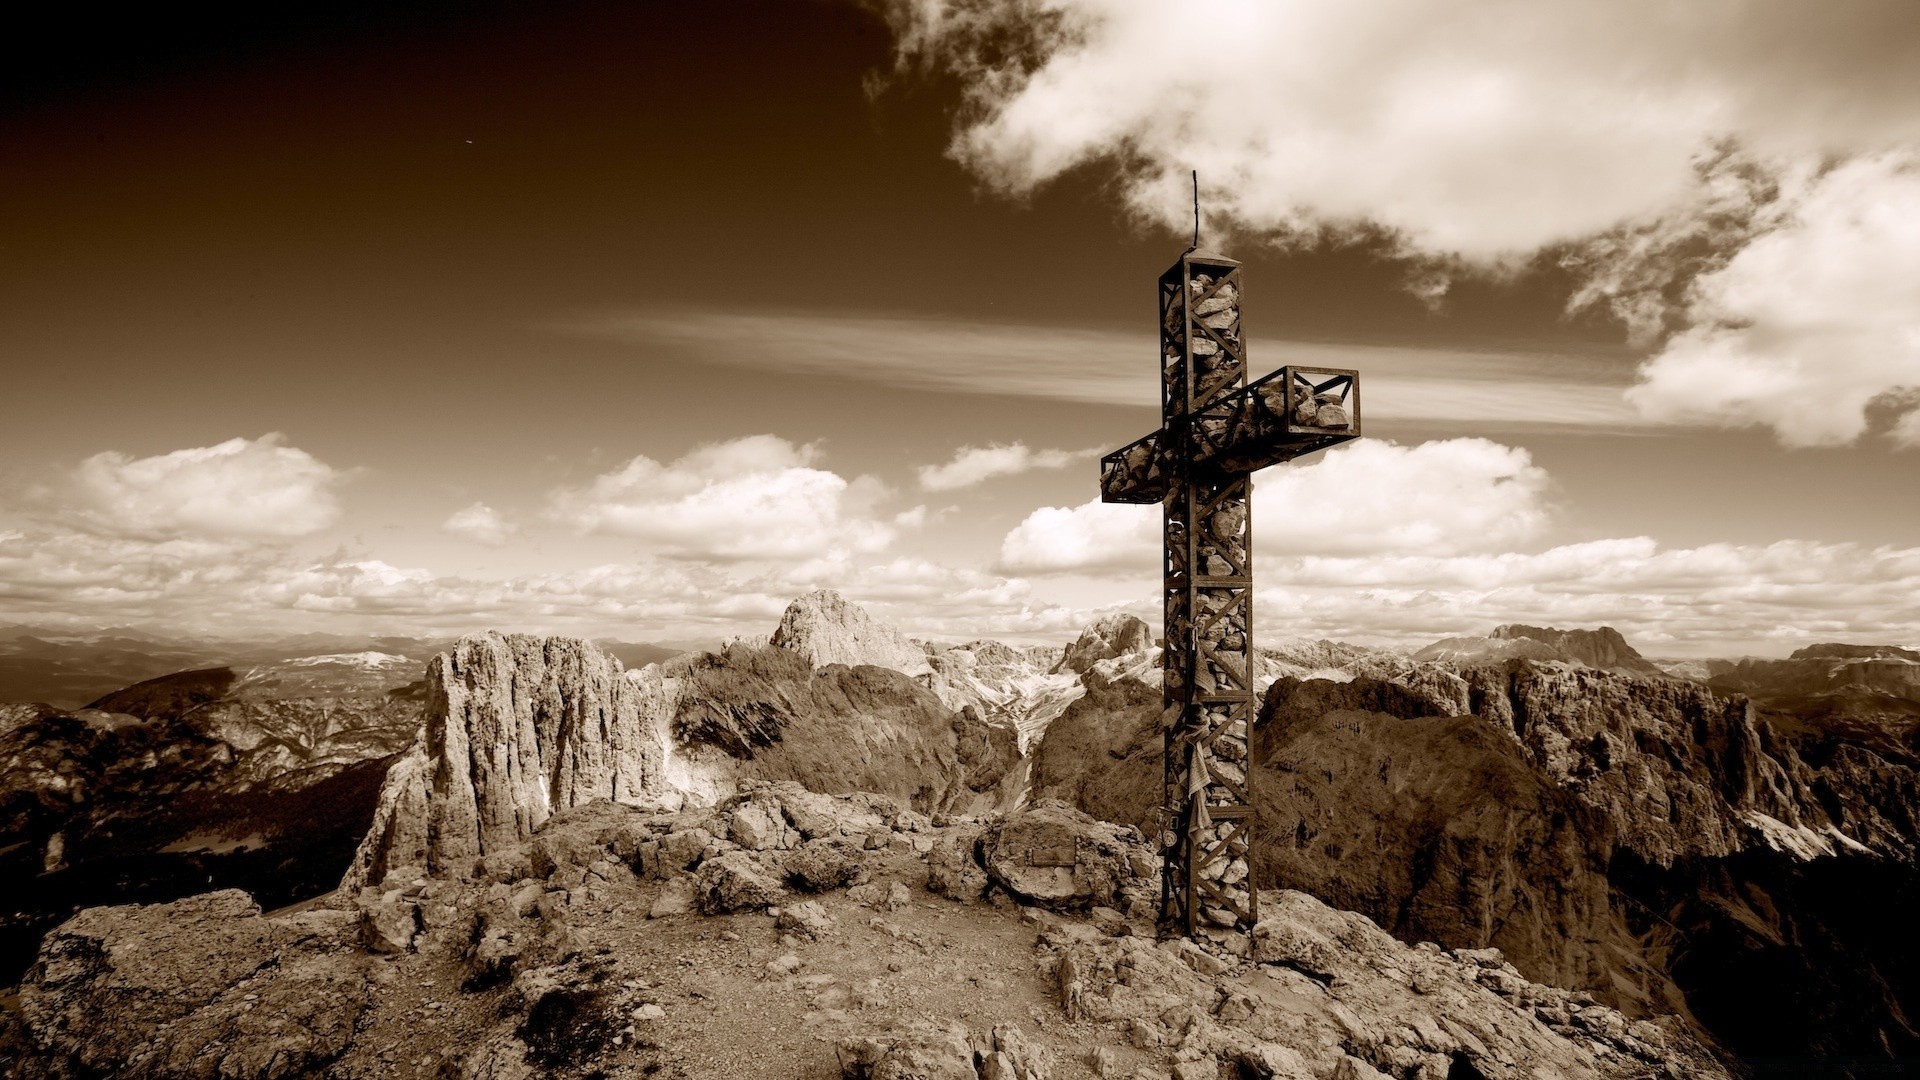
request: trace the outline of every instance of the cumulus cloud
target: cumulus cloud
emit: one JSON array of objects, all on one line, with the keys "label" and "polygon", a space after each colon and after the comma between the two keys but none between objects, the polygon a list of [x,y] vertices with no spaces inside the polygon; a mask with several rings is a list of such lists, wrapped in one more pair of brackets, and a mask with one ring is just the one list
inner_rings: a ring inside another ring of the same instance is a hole
[{"label": "cumulus cloud", "polygon": [[772,435],[758,435],[704,445],[667,464],[641,455],[583,486],[562,489],[553,495],[554,515],[584,531],[632,537],[676,556],[733,559],[806,560],[837,552],[875,553],[891,543],[897,527],[875,511],[886,490],[871,477],[847,478],[814,466],[820,455],[817,445],[798,445]]},{"label": "cumulus cloud", "polygon": [[72,518],[108,532],[158,538],[187,536],[281,539],[310,535],[331,526],[341,513],[336,490],[344,475],[301,449],[287,445],[283,435],[272,432],[257,439],[234,438],[210,447],[190,448],[138,459],[112,450],[85,459],[72,475],[73,505],[68,510]]},{"label": "cumulus cloud", "polygon": [[482,502],[476,502],[451,514],[440,526],[443,531],[489,546],[501,546],[518,531],[516,526],[496,510]]},{"label": "cumulus cloud", "polygon": [[1534,538],[1547,525],[1549,477],[1526,450],[1477,438],[1461,438],[1403,446],[1380,440],[1361,441],[1330,451],[1313,464],[1265,471],[1256,477],[1254,508],[1255,553],[1343,553],[1418,552],[1441,554],[1506,549]]},{"label": "cumulus cloud", "polygon": [[1643,0],[1594,5],[1541,5],[1522,0],[1475,0],[1443,7],[1406,0],[1330,5],[1303,0],[1206,0],[1172,5],[1143,0],[898,0],[888,6],[904,62],[941,66],[960,75],[970,97],[951,153],[1001,190],[1020,194],[1090,161],[1117,168],[1126,202],[1141,216],[1180,231],[1188,220],[1186,170],[1198,167],[1208,208],[1257,229],[1295,234],[1368,225],[1390,229],[1414,249],[1488,258],[1584,236],[1672,203],[1689,185],[1691,158],[1710,140],[1731,136],[1767,152],[1815,152],[1913,139],[1920,121],[1908,104],[1920,94],[1920,17],[1902,0],[1828,6],[1791,3],[1669,5]]},{"label": "cumulus cloud", "polygon": [[1083,457],[1089,456],[1090,452],[1049,449],[1034,450],[1017,441],[1010,444],[995,444],[984,447],[961,446],[950,461],[940,465],[922,466],[917,470],[921,488],[932,491],[952,490],[973,486],[998,476],[1013,475],[1033,470],[1062,468]]},{"label": "cumulus cloud", "polygon": [[[1142,564],[1127,578],[1088,579],[1071,604],[1038,596],[1026,579],[905,556],[879,562],[762,567],[653,559],[499,578],[467,577],[345,553],[301,559],[275,546],[232,540],[178,539],[155,541],[74,531],[0,530],[0,617],[97,625],[157,620],[174,628],[224,634],[283,631],[290,625],[343,632],[463,632],[485,625],[603,634],[693,636],[764,635],[791,597],[815,587],[835,587],[916,635],[950,641],[983,637],[1058,643],[1097,610],[1123,600],[1151,621],[1155,613],[1131,600],[1153,594],[1153,536],[1141,537]],[[1815,641],[1920,642],[1920,616],[1910,598],[1920,592],[1920,549],[1806,541],[1667,548],[1644,536],[1563,545],[1536,552],[1262,554],[1256,606],[1262,636],[1306,635],[1412,646],[1513,621],[1562,626],[1614,625],[1653,654],[1718,655],[1748,651],[1777,653]],[[1126,508],[1151,523],[1153,508]]]},{"label": "cumulus cloud", "polygon": [[[1256,477],[1253,528],[1257,555],[1399,552],[1441,554],[1502,549],[1534,538],[1549,520],[1549,478],[1525,450],[1474,437],[1403,446],[1373,439],[1338,448],[1307,464],[1265,471]],[[1013,571],[1043,572],[1127,569],[1156,564],[1160,545],[1160,509],[1093,501],[1074,508],[1046,507],[1034,511],[1003,538],[1000,562]]]},{"label": "cumulus cloud", "polygon": [[[1867,407],[1878,400],[1905,408],[1915,403],[1904,392],[1920,391],[1920,155],[1886,154],[1846,162],[1812,176],[1790,176],[1784,189],[1770,202],[1764,226],[1723,264],[1693,279],[1684,307],[1687,328],[1672,336],[1641,370],[1641,382],[1626,395],[1644,414],[1657,420],[1771,427],[1783,443],[1794,446],[1838,445],[1854,441],[1867,430]],[[1920,421],[1909,411],[1889,433],[1901,445],[1920,447]]]},{"label": "cumulus cloud", "polygon": [[1053,572],[1139,569],[1157,564],[1159,556],[1160,507],[1105,503],[1096,499],[1075,507],[1041,507],[1031,512],[1002,539],[999,564],[1011,570],[1026,572]]}]

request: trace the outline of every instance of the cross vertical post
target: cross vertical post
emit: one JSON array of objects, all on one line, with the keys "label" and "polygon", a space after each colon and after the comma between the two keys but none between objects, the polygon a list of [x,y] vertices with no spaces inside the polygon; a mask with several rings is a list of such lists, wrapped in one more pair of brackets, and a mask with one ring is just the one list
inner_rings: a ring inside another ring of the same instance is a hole
[{"label": "cross vertical post", "polygon": [[1163,424],[1161,429],[1102,458],[1102,500],[1163,505],[1163,704],[1165,797],[1159,841],[1164,864],[1160,918],[1163,931],[1193,935],[1204,925],[1250,930],[1259,917],[1252,848],[1256,819],[1250,759],[1256,705],[1252,607],[1251,472],[1359,436],[1358,377],[1352,370],[1285,367],[1249,386],[1241,317],[1240,265],[1224,256],[1191,249],[1158,279]]}]

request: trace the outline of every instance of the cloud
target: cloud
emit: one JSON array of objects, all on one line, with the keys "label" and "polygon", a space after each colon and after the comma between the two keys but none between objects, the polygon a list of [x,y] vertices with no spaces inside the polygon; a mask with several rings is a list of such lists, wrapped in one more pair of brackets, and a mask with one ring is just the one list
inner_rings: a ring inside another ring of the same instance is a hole
[{"label": "cloud", "polygon": [[[1688,327],[1670,338],[1640,371],[1640,383],[1626,393],[1629,401],[1654,420],[1771,427],[1786,446],[1830,446],[1853,442],[1868,429],[1867,407],[1879,401],[1909,410],[1920,387],[1920,155],[1888,154],[1848,161],[1815,176],[1792,176],[1767,211],[1767,223],[1723,264],[1693,280],[1683,308]],[[1908,410],[1889,434],[1900,445],[1920,448],[1920,421]]]},{"label": "cloud", "polygon": [[106,532],[157,538],[194,536],[283,540],[313,534],[331,526],[341,513],[336,491],[344,475],[301,449],[286,445],[284,435],[270,433],[257,439],[234,438],[210,447],[185,449],[141,459],[111,450],[84,459],[72,475],[73,503],[67,509],[70,518]]},{"label": "cloud", "polygon": [[1267,470],[1256,476],[1254,515],[1255,554],[1419,552],[1442,554],[1505,549],[1534,539],[1547,524],[1549,478],[1524,449],[1477,438],[1459,438],[1404,446],[1381,440],[1360,441],[1332,450],[1308,465]]},{"label": "cloud", "polygon": [[877,514],[875,505],[886,492],[877,481],[864,476],[850,481],[833,472],[813,467],[820,453],[815,445],[797,445],[770,434],[706,444],[667,464],[641,455],[583,486],[558,490],[552,500],[554,515],[581,530],[635,538],[677,557],[798,561],[849,552],[870,553],[884,549],[896,535],[896,525]]},{"label": "cloud", "polygon": [[[684,350],[702,362],[860,380],[912,391],[1022,396],[1112,405],[1158,406],[1152,323],[1133,333],[1057,327],[816,313],[765,315],[725,312],[679,311],[609,315],[568,324],[562,331],[644,346],[651,351]],[[1252,343],[1255,375],[1284,363],[1364,370],[1366,415],[1380,419],[1440,421],[1457,428],[1634,428],[1647,423],[1624,403],[1620,393],[1631,382],[1632,362],[1610,351],[1577,355],[1297,342],[1256,338]]]},{"label": "cloud", "polygon": [[962,446],[946,464],[919,467],[918,477],[921,488],[932,491],[953,490],[973,486],[997,476],[1013,475],[1037,469],[1059,469],[1090,455],[1093,451],[1072,451],[1052,449],[1032,450],[1020,442],[982,447]]},{"label": "cloud", "polygon": [[476,502],[451,514],[439,527],[444,531],[489,546],[501,546],[518,531],[516,526],[497,511],[482,502]]},{"label": "cloud", "polygon": [[[1340,447],[1307,464],[1265,471],[1256,476],[1253,531],[1257,559],[1271,555],[1397,552],[1444,554],[1502,549],[1534,538],[1547,524],[1549,478],[1525,450],[1472,437],[1403,446],[1373,439]],[[1158,565],[1160,508],[1109,504],[1095,500],[1074,508],[1046,507],[1034,511],[1004,537],[999,564],[1011,570],[1031,572],[1122,570]]]},{"label": "cloud", "polygon": [[1044,507],[1034,510],[1002,539],[999,565],[1015,572],[1058,572],[1138,569],[1158,565],[1160,544],[1160,508],[1106,503],[1096,499],[1075,507]]},{"label": "cloud", "polygon": [[1641,0],[1591,6],[1484,0],[1439,6],[1407,0],[1329,5],[1305,0],[1154,2],[1150,0],[896,0],[886,6],[904,66],[940,67],[958,76],[968,96],[950,153],[998,190],[1018,196],[1087,164],[1115,173],[1125,203],[1137,216],[1183,235],[1190,220],[1186,171],[1198,168],[1209,212],[1264,233],[1294,236],[1385,228],[1412,251],[1494,260],[1595,233],[1675,203],[1692,185],[1692,158],[1713,140],[1732,137],[1764,154],[1817,154],[1913,141],[1920,132],[1920,13],[1903,0],[1828,6],[1793,2],[1674,5]]},{"label": "cloud", "polygon": [[1643,649],[1680,655],[1723,655],[1748,649],[1781,652],[1819,641],[1896,642],[1920,640],[1920,617],[1909,600],[1920,590],[1920,549],[1793,540],[1761,545],[1712,544],[1693,548],[1664,548],[1649,537],[1632,537],[1564,545],[1536,553],[1507,552],[1451,556],[1377,555],[1269,560],[1261,569],[1256,619],[1273,633],[1360,638],[1415,646],[1460,633],[1483,633],[1498,623],[1616,627]]}]

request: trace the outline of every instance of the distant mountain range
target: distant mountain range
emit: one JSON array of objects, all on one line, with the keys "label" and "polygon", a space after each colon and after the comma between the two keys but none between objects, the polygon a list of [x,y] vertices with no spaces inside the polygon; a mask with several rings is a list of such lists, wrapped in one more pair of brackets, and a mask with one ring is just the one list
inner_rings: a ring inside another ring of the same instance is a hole
[{"label": "distant mountain range", "polygon": [[[283,664],[303,658],[377,653],[406,660],[416,680],[426,660],[451,646],[455,638],[305,634],[254,641],[213,641],[183,637],[171,638],[123,628],[79,634],[18,625],[0,626],[0,702],[40,702],[70,710],[132,683],[190,669],[224,667],[240,671]],[[663,645],[600,639],[595,643],[633,668],[660,661],[687,650]]]}]

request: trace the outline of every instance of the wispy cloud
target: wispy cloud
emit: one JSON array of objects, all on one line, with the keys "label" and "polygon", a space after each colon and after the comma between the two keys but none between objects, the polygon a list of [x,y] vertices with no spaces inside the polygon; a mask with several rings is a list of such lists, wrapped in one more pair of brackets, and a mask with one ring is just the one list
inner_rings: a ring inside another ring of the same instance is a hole
[{"label": "wispy cloud", "polygon": [[1099,452],[1091,449],[1074,451],[1054,449],[1032,449],[1020,442],[982,447],[966,446],[958,449],[950,461],[937,465],[922,466],[917,471],[920,486],[929,491],[953,490],[974,486],[994,477],[1018,474],[1038,469],[1058,469]]},{"label": "wispy cloud", "polygon": [[[1105,405],[1155,405],[1154,342],[1150,326],[1138,332],[826,313],[747,314],[726,312],[647,312],[602,315],[565,324],[562,330],[657,350],[696,352],[703,362],[861,381],[918,391],[1047,398]],[[1376,419],[1437,422],[1479,430],[1562,427],[1632,429],[1649,423],[1622,400],[1634,370],[1626,358],[1253,339],[1250,352],[1256,375],[1288,363],[1361,369],[1365,414]]]}]

